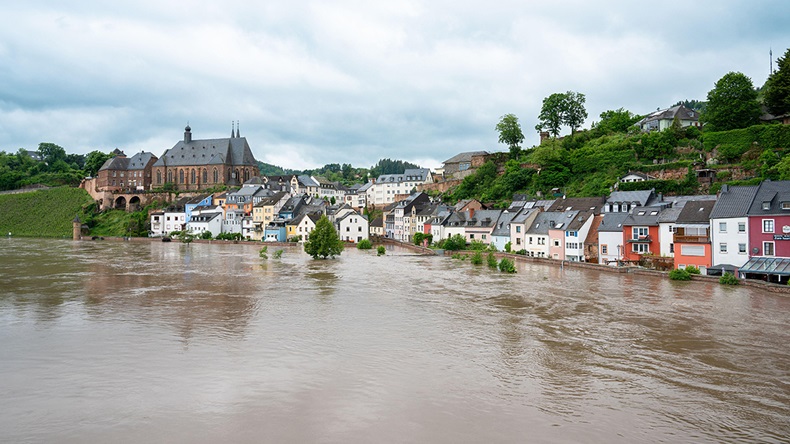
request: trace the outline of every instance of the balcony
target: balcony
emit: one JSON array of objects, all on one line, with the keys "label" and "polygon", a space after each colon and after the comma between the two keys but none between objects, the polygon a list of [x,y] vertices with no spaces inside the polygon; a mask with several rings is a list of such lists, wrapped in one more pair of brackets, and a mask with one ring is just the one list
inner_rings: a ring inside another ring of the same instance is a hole
[{"label": "balcony", "polygon": [[675,234],[673,238],[673,243],[710,243],[710,238],[706,235],[683,235]]},{"label": "balcony", "polygon": [[647,235],[643,236],[639,236],[636,238],[628,239],[629,244],[630,243],[649,243],[652,241],[651,236]]}]

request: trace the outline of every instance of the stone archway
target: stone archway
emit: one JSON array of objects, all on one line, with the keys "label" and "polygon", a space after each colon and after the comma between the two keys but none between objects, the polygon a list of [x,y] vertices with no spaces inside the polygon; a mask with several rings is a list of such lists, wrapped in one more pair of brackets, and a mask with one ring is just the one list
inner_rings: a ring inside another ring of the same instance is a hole
[{"label": "stone archway", "polygon": [[129,203],[128,211],[138,211],[140,208],[141,201],[140,197],[136,196],[134,196],[130,198],[128,203]]},{"label": "stone archway", "polygon": [[115,199],[114,206],[115,209],[119,209],[126,210],[127,205],[127,201],[125,197],[124,196],[120,196]]}]

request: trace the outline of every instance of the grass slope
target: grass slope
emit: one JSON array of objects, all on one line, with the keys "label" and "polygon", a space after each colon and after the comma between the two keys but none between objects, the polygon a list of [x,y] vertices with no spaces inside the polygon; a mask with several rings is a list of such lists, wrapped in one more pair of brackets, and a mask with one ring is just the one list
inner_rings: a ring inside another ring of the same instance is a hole
[{"label": "grass slope", "polygon": [[18,194],[0,195],[0,234],[5,235],[10,232],[15,236],[42,237],[72,237],[72,221],[76,215],[81,214],[84,206],[91,204],[93,200],[85,190],[78,188],[63,187]]}]

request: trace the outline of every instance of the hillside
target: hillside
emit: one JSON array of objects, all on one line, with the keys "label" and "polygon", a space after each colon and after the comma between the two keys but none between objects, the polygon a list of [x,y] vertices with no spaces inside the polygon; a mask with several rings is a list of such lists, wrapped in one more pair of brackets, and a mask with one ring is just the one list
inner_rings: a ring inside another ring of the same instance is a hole
[{"label": "hillside", "polygon": [[72,237],[72,221],[77,214],[82,216],[83,210],[94,202],[86,191],[78,188],[62,187],[45,190],[16,194],[0,195],[0,233],[6,235],[10,232],[14,236],[43,237]]},{"label": "hillside", "polygon": [[[723,183],[740,184],[766,179],[783,180],[790,178],[790,126],[770,124],[723,132],[704,133],[694,127],[672,128],[659,132],[642,133],[638,131],[602,133],[594,130],[584,131],[563,138],[546,140],[541,145],[524,151],[518,159],[509,159],[505,153],[496,156],[444,196],[449,201],[472,198],[503,205],[517,192],[535,196],[552,194],[553,190],[571,197],[606,196],[621,177],[630,171],[637,171],[654,176],[655,180],[630,184],[621,184],[620,189],[655,188],[659,193],[672,194],[715,193]],[[712,180],[698,180],[697,170],[711,170],[707,174],[715,176]]]}]

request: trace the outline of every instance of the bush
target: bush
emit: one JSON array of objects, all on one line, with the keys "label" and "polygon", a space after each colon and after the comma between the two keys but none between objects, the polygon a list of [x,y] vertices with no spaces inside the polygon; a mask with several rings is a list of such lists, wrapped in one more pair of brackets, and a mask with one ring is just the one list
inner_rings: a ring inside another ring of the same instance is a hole
[{"label": "bush", "polygon": [[425,234],[421,232],[416,232],[413,237],[413,241],[415,245],[422,245],[423,241],[425,238]]},{"label": "bush", "polygon": [[285,250],[279,249],[278,250],[277,249],[273,255],[273,257],[276,259],[280,259],[284,251]]},{"label": "bush", "polygon": [[516,270],[513,262],[507,258],[501,258],[503,259],[499,262],[498,267],[501,272],[512,273],[516,273]]},{"label": "bush", "polygon": [[463,235],[457,234],[447,239],[443,243],[443,249],[450,251],[454,251],[463,250],[466,246],[466,241]]},{"label": "bush", "polygon": [[386,250],[384,246],[382,245],[381,245],[377,247],[377,255],[380,256],[385,254]]},{"label": "bush", "polygon": [[482,252],[480,251],[476,251],[471,257],[471,258],[470,262],[475,265],[480,265],[483,263],[483,259]]},{"label": "bush", "polygon": [[498,263],[496,258],[493,253],[489,253],[487,257],[487,262],[489,267],[495,269],[498,267]]},{"label": "bush", "polygon": [[364,239],[357,244],[357,248],[361,250],[368,250],[372,248],[372,244],[369,239]]},{"label": "bush", "polygon": [[268,253],[267,255],[268,250],[268,246],[264,246],[264,247],[260,249],[259,254],[260,257],[264,259],[268,259]]},{"label": "bush", "polygon": [[691,277],[689,272],[685,270],[681,269],[674,269],[669,272],[669,278],[672,280],[676,280],[687,281],[691,280]]},{"label": "bush", "polygon": [[526,256],[527,255],[527,251],[524,249],[522,249],[517,251],[514,253],[518,255],[522,255]]},{"label": "bush", "polygon": [[691,265],[690,265],[685,268],[685,271],[691,275],[692,274],[700,275],[701,273],[700,269],[698,267]]},{"label": "bush", "polygon": [[486,250],[488,246],[484,243],[482,241],[474,240],[472,240],[467,249],[475,251],[481,251]]},{"label": "bush", "polygon": [[510,253],[511,253],[511,250],[512,246],[511,242],[507,242],[504,247],[505,252]]},{"label": "bush", "polygon": [[200,239],[209,240],[213,237],[211,232],[209,231],[205,231],[200,234]]},{"label": "bush", "polygon": [[725,285],[739,285],[739,281],[737,277],[732,273],[728,272],[726,272],[719,278],[719,283]]}]

